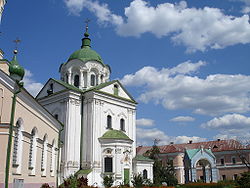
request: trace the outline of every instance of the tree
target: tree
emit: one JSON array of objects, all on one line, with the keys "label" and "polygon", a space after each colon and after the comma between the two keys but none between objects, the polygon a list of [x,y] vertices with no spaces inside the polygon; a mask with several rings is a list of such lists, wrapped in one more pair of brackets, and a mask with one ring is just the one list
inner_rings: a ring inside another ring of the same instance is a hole
[{"label": "tree", "polygon": [[107,176],[108,175],[104,176],[103,181],[103,185],[107,188],[112,186],[114,182],[114,180],[112,176],[111,175]]},{"label": "tree", "polygon": [[178,182],[178,181],[175,176],[175,173],[174,168],[172,163],[167,163],[166,167],[163,166],[159,156],[160,152],[160,150],[157,144],[159,140],[154,139],[154,144],[150,150],[145,153],[148,157],[154,160],[153,168],[154,182],[155,185],[160,185],[164,182],[166,182],[168,186],[172,186],[177,184]]}]

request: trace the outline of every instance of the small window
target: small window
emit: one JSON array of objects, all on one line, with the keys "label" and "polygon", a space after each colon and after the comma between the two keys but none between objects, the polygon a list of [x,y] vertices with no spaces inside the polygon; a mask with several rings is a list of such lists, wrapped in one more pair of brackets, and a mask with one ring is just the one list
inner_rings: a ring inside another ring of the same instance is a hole
[{"label": "small window", "polygon": [[148,179],[148,173],[146,169],[144,169],[143,172],[143,179]]},{"label": "small window", "polygon": [[124,119],[120,119],[120,129],[123,131],[125,131],[125,120]]},{"label": "small window", "polygon": [[104,164],[105,162],[104,167],[105,172],[112,172],[113,170],[112,169],[113,165],[112,162],[112,158],[110,157],[106,157],[104,160]]},{"label": "small window", "polygon": [[100,76],[101,82],[102,83],[105,81],[103,80],[104,76],[102,75]]},{"label": "small window", "polygon": [[75,87],[79,87],[79,75],[75,75],[74,78],[74,85]]},{"label": "small window", "polygon": [[232,159],[232,163],[235,164],[236,164],[236,160],[234,156]]},{"label": "small window", "polygon": [[233,180],[237,180],[238,175],[236,174],[233,175]]},{"label": "small window", "polygon": [[92,74],[91,77],[91,81],[90,79],[91,83],[91,86],[95,86],[96,84],[95,85],[96,78],[95,80],[95,75]]},{"label": "small window", "polygon": [[114,95],[118,95],[118,85],[116,83],[114,86]]},{"label": "small window", "polygon": [[222,158],[220,159],[221,165],[224,165],[224,159]]},{"label": "small window", "polygon": [[226,175],[222,175],[222,180],[226,180]]},{"label": "small window", "polygon": [[107,128],[110,128],[108,129],[112,128],[112,118],[109,114],[107,117]]},{"label": "small window", "polygon": [[66,78],[65,79],[66,83],[69,83],[68,78],[68,74],[65,75]]},{"label": "small window", "polygon": [[58,114],[56,114],[54,115],[55,119],[59,120],[58,119]]}]

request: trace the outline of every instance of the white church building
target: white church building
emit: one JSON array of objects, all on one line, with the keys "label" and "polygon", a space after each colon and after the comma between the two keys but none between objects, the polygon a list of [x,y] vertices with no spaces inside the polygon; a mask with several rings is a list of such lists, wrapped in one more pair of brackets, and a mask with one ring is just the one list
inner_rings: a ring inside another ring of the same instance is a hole
[{"label": "white church building", "polygon": [[86,28],[81,48],[73,53],[66,62],[60,66],[59,70],[61,78],[60,80],[50,78],[36,97],[37,101],[51,113],[57,119],[64,124],[64,129],[61,136],[62,146],[59,174],[60,180],[58,181],[62,183],[62,179],[74,174],[81,176],[87,177],[89,185],[103,186],[103,177],[109,174],[113,176],[115,185],[126,184],[130,184],[134,174],[142,173],[144,178],[153,179],[153,161],[142,156],[136,156],[136,102],[118,80],[109,80],[111,72],[111,68],[105,64],[99,54],[91,48],[91,40],[88,33],[88,28]]}]

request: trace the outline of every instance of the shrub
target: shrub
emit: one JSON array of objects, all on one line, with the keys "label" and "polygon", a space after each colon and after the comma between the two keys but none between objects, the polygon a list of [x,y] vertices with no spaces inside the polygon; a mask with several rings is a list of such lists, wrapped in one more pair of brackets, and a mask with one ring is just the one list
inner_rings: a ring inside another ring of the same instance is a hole
[{"label": "shrub", "polygon": [[238,178],[237,183],[238,183],[240,188],[249,188],[250,186],[250,172],[246,172],[242,173],[240,178]]},{"label": "shrub", "polygon": [[83,188],[87,186],[88,186],[88,179],[83,177],[78,178],[75,176],[71,175],[69,178],[65,179],[64,180],[63,184],[60,185],[59,188]]},{"label": "shrub", "polygon": [[41,188],[50,188],[49,184],[47,183],[43,183],[45,184],[42,184]]},{"label": "shrub", "polygon": [[103,179],[103,185],[106,187],[111,187],[113,185],[114,181],[113,177],[111,175],[109,176],[105,176]]}]

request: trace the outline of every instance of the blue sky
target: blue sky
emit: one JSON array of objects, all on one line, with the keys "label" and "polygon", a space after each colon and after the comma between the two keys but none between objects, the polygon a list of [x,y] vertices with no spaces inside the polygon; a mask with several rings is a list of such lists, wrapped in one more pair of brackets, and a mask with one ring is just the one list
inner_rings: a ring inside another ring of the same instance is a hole
[{"label": "blue sky", "polygon": [[90,18],[89,31],[92,42],[92,48],[100,54],[105,63],[110,65],[112,69],[111,79],[120,79],[131,94],[136,98],[139,103],[137,110],[137,121],[138,145],[151,145],[156,137],[160,140],[160,144],[188,142],[190,140],[196,141],[211,140],[218,138],[225,139],[233,138],[249,140],[250,136],[250,78],[249,74],[250,46],[250,26],[249,22],[250,0],[199,0],[181,1],[165,0],[153,1],[137,0],[129,1],[115,0],[103,1],[81,0],[50,0],[44,1],[25,0],[8,1],[5,7],[0,28],[1,33],[0,46],[5,53],[5,59],[11,59],[13,50],[15,46],[12,41],[18,36],[21,40],[18,58],[21,65],[26,68],[25,87],[34,95],[50,77],[59,78],[58,68],[75,50],[79,49],[85,28],[85,19]]}]

